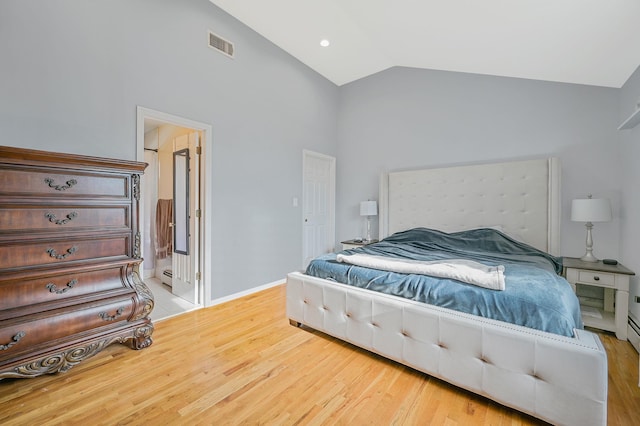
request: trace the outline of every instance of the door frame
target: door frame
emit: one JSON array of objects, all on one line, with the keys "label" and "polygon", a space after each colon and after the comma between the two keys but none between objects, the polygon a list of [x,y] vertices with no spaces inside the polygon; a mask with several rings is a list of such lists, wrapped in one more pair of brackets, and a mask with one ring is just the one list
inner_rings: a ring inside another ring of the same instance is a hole
[{"label": "door frame", "polygon": [[335,247],[335,230],[336,182],[336,158],[331,156],[305,149],[303,150],[302,173],[302,211],[301,215],[302,237],[302,264],[303,268],[306,267],[305,262],[305,257],[304,248],[306,243],[305,238],[304,226],[305,214],[304,208],[307,196],[304,182],[306,174],[307,162],[307,158],[312,157],[318,158],[330,162],[330,177],[328,198],[329,200],[329,223],[327,227],[327,238],[331,243],[332,251]]},{"label": "door frame", "polygon": [[[191,129],[202,132],[201,148],[200,199],[201,216],[200,221],[200,235],[201,249],[200,254],[201,276],[198,282],[200,298],[204,307],[211,306],[212,282],[212,262],[203,261],[212,253],[212,228],[211,223],[212,205],[211,188],[213,164],[212,154],[212,126],[208,124],[177,116],[144,107],[137,106],[136,156],[138,161],[144,161],[144,119],[149,119]],[[142,210],[144,205],[143,199],[145,195],[142,191],[140,205],[140,229],[144,229],[145,216]]]}]

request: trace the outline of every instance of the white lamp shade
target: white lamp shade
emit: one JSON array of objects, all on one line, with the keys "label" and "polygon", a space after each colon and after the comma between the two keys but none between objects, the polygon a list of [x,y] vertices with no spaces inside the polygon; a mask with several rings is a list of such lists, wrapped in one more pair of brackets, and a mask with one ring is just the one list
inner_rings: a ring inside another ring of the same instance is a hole
[{"label": "white lamp shade", "polygon": [[571,216],[571,221],[584,222],[606,222],[611,221],[612,217],[611,205],[609,199],[595,199],[590,198],[586,199],[575,199],[572,201]]},{"label": "white lamp shade", "polygon": [[360,202],[360,215],[363,216],[376,216],[377,214],[377,202],[375,201],[364,201]]}]

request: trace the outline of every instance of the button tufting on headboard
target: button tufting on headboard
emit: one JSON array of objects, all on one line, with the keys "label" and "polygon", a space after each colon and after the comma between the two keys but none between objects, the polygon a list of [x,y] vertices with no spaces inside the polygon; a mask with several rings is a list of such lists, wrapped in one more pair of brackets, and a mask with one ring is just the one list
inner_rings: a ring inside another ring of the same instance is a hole
[{"label": "button tufting on headboard", "polygon": [[381,177],[380,208],[380,236],[384,237],[398,231],[416,227],[428,227],[450,232],[479,227],[500,227],[503,231],[537,248],[556,254],[559,244],[559,162],[557,158],[510,162],[395,172]]}]

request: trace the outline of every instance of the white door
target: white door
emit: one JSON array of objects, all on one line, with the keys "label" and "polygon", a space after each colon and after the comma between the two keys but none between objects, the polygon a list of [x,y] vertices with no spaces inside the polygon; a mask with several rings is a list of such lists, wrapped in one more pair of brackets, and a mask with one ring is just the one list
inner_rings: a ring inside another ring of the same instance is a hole
[{"label": "white door", "polygon": [[334,251],[335,241],[335,158],[305,150],[303,154],[303,266],[304,269],[311,260],[321,254]]},{"label": "white door", "polygon": [[174,216],[173,230],[174,236],[172,263],[172,293],[194,304],[200,304],[202,300],[198,283],[200,276],[199,270],[200,264],[199,240],[200,230],[199,212],[200,190],[199,186],[200,166],[200,139],[197,131],[174,139],[174,200],[173,204]]}]

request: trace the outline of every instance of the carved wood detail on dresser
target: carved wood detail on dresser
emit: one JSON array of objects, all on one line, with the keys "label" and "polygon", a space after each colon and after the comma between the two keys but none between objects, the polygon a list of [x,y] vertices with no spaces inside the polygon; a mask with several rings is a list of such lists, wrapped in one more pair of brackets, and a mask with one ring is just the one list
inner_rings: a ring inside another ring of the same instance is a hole
[{"label": "carved wood detail on dresser", "polygon": [[140,176],[146,167],[144,163],[7,147],[0,147],[0,379],[30,377],[67,370],[113,343],[123,343],[134,349],[142,349],[151,345],[153,328],[149,315],[154,305],[153,296],[137,272],[141,261],[138,211]]}]

